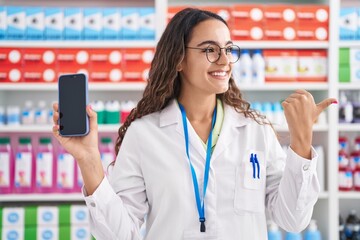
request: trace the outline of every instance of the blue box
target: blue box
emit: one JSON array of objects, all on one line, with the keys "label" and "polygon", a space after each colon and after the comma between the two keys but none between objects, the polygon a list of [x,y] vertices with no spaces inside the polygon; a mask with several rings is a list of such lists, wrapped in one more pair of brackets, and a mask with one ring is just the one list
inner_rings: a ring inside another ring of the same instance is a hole
[{"label": "blue box", "polygon": [[64,30],[64,14],[63,9],[59,8],[45,8],[45,29],[44,38],[50,40],[59,40],[63,38]]},{"label": "blue box", "polygon": [[121,17],[121,13],[120,9],[116,8],[104,8],[103,11],[103,23],[102,34],[102,38],[107,40],[112,39],[119,39],[120,37],[121,21],[120,23]]},{"label": "blue box", "polygon": [[7,9],[7,38],[10,39],[21,40],[25,38],[26,19],[26,15],[25,11],[23,7],[18,7],[8,6]]},{"label": "blue box", "polygon": [[26,38],[32,40],[42,40],[44,37],[45,20],[44,15],[45,15],[43,9],[38,7],[27,7],[26,10]]},{"label": "blue box", "polygon": [[134,40],[139,38],[140,22],[140,14],[138,8],[122,8],[121,11],[121,25],[122,27],[121,34],[120,38],[126,40]]},{"label": "blue box", "polygon": [[65,29],[64,34],[65,32],[64,38],[68,40],[78,40],[82,39],[83,25],[83,13],[81,9],[79,8],[67,8],[64,13]]},{"label": "blue box", "polygon": [[155,8],[151,7],[147,7],[145,8],[140,8],[140,38],[143,39],[150,40],[154,40],[155,38]]},{"label": "blue box", "polygon": [[360,40],[360,8],[357,9],[358,15],[358,22],[357,20],[358,23],[357,28],[357,32],[356,39],[359,40]]},{"label": "blue box", "polygon": [[339,25],[340,29],[339,30],[340,40],[354,40],[356,36],[357,32],[358,24],[358,16],[357,9],[355,8],[342,8],[340,11]]},{"label": "blue box", "polygon": [[7,30],[7,22],[6,7],[2,6],[0,6],[0,39],[5,39]]},{"label": "blue box", "polygon": [[84,17],[84,21],[83,38],[85,39],[89,39],[94,40],[101,39],[102,27],[102,19],[103,21],[102,14],[102,9],[98,8],[85,8],[83,11]]}]

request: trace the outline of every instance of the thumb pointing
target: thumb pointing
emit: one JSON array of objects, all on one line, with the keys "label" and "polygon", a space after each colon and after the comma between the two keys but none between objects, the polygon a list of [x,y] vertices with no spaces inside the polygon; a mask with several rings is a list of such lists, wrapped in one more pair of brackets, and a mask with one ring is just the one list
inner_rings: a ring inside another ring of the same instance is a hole
[{"label": "thumb pointing", "polygon": [[319,115],[322,111],[323,111],[329,106],[332,104],[337,104],[337,100],[334,98],[330,98],[326,99],[317,104],[317,111]]}]

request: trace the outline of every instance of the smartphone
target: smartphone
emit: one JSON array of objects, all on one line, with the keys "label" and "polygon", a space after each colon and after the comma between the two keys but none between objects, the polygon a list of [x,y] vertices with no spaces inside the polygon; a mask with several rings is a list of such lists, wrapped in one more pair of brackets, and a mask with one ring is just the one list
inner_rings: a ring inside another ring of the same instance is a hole
[{"label": "smartphone", "polygon": [[78,74],[60,75],[58,82],[59,118],[59,131],[60,135],[65,136],[86,136],[89,132],[89,119],[86,111],[86,107],[88,103],[88,84],[87,77],[83,74]]}]

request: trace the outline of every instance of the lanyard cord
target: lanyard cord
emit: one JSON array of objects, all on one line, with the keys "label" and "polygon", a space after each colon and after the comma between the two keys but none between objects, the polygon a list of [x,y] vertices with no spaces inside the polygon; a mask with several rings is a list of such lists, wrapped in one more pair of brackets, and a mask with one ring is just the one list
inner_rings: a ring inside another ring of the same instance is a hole
[{"label": "lanyard cord", "polygon": [[206,158],[204,177],[203,190],[203,196],[201,202],[198,183],[196,173],[190,159],[189,148],[189,141],[187,124],[186,113],[184,107],[179,103],[180,108],[182,116],[183,124],[185,139],[186,152],[190,165],[194,189],[198,212],[199,216],[200,226],[200,232],[205,232],[206,229],[205,224],[205,219],[204,202],[208,181],[211,154],[212,144],[212,132],[215,124],[217,108],[215,107],[212,119],[211,127],[208,139]]}]

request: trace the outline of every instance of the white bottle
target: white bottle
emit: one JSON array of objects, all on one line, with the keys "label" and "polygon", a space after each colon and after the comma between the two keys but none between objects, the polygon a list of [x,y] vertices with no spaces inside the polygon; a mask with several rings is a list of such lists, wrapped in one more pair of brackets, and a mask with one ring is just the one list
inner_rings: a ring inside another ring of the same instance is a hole
[{"label": "white bottle", "polygon": [[262,55],[262,51],[259,49],[255,49],[252,58],[252,82],[256,84],[264,84],[265,80],[265,61]]},{"label": "white bottle", "polygon": [[242,51],[239,61],[240,67],[240,83],[243,84],[250,84],[252,79],[252,61],[250,55],[249,50],[246,49]]},{"label": "white bottle", "polygon": [[8,125],[20,125],[20,107],[18,106],[8,106],[6,110],[6,121]]},{"label": "white bottle", "polygon": [[5,108],[2,106],[0,106],[0,126],[3,125],[5,125]]},{"label": "white bottle", "polygon": [[352,123],[353,119],[353,106],[351,101],[350,100],[346,100],[348,101],[346,102],[344,111],[345,117],[345,122],[348,123]]},{"label": "white bottle", "polygon": [[23,110],[22,111],[21,116],[21,120],[22,124],[26,125],[30,124],[34,124],[35,115],[34,112],[33,106],[33,102],[29,100],[25,101],[25,106]]},{"label": "white bottle", "polygon": [[306,232],[305,231],[304,240],[320,240],[322,239],[320,231],[318,229],[316,222],[316,220],[311,220]]},{"label": "white bottle", "polygon": [[46,108],[46,104],[45,101],[39,101],[38,103],[38,107],[35,112],[35,123],[38,124],[47,124],[48,122],[48,112]]}]

